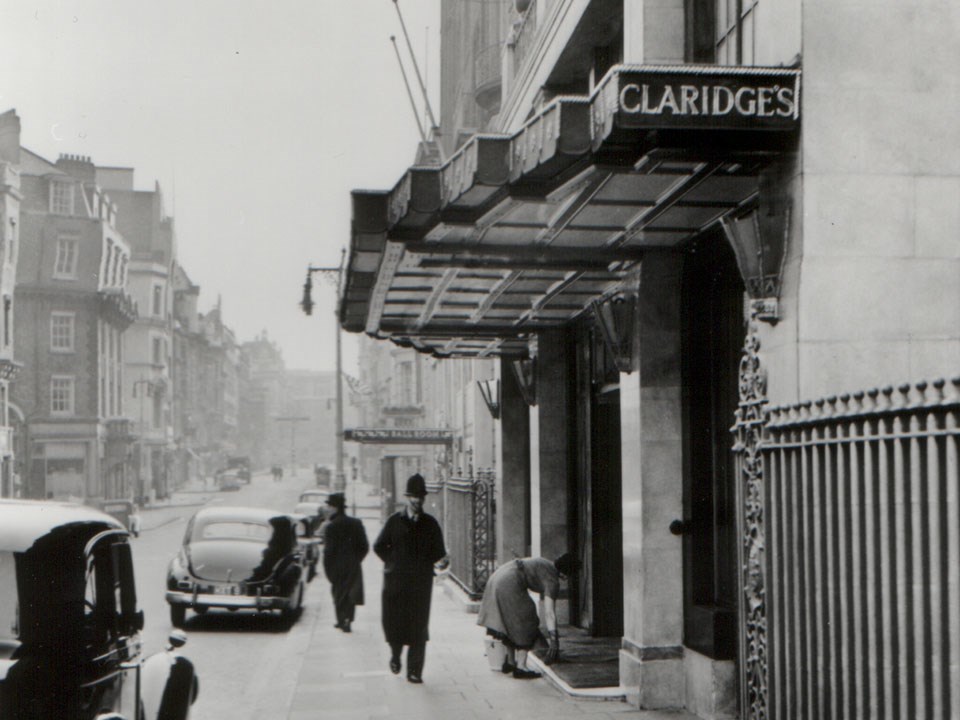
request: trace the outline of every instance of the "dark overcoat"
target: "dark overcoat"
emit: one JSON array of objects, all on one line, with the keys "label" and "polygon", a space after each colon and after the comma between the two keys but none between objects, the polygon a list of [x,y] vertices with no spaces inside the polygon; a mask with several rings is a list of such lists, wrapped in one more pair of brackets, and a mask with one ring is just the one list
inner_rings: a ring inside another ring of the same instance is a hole
[{"label": "dark overcoat", "polygon": [[331,585],[334,596],[347,595],[354,605],[364,605],[364,592],[361,563],[369,551],[369,543],[361,520],[339,513],[325,523],[323,533],[324,540],[323,563],[325,574]]},{"label": "dark overcoat", "polygon": [[441,529],[434,516],[424,513],[415,521],[403,511],[394,514],[388,519],[374,544],[374,551],[384,562],[384,580],[382,596],[382,621],[386,639],[389,644],[408,645],[428,640],[428,626],[434,574],[434,564],[446,555]]}]

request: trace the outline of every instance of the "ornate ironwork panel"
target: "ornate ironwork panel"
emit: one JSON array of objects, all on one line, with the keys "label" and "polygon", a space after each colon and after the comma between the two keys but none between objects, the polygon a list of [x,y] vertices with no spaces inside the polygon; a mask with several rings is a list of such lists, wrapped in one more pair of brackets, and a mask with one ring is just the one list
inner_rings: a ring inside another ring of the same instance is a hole
[{"label": "ornate ironwork panel", "polygon": [[494,568],[495,560],[494,511],[494,481],[495,475],[492,470],[479,470],[473,488],[473,583],[475,592],[481,595]]},{"label": "ornate ironwork panel", "polygon": [[741,694],[745,717],[754,720],[765,720],[768,716],[768,677],[766,581],[765,573],[764,482],[763,438],[766,421],[766,376],[759,357],[760,342],[755,322],[750,321],[739,371],[739,404],[733,430],[735,437],[734,451],[737,461],[739,553],[742,593],[739,605],[740,629],[740,666]]}]

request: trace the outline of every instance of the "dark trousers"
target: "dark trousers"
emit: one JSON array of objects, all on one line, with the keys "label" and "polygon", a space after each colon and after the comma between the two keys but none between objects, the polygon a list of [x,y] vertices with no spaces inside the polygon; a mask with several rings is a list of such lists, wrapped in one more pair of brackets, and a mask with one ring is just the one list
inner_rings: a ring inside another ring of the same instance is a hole
[{"label": "dark trousers", "polygon": [[350,596],[349,591],[345,592],[334,589],[332,592],[335,608],[335,612],[338,624],[342,624],[345,622],[353,622],[355,615],[355,605]]},{"label": "dark trousers", "polygon": [[[407,674],[410,675],[422,676],[423,668],[425,660],[425,653],[426,641],[421,641],[408,646],[407,657]],[[390,644],[393,659],[400,660],[403,648],[403,644],[394,644]]]}]

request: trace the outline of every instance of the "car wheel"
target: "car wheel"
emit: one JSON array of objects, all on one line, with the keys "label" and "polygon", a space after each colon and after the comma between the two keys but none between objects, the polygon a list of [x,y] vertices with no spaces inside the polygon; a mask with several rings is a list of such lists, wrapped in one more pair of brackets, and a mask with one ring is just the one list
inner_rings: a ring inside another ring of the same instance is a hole
[{"label": "car wheel", "polygon": [[283,619],[290,622],[294,622],[302,615],[303,607],[304,583],[299,582],[295,591],[295,596],[296,600],[287,608],[283,609],[282,614]]},{"label": "car wheel", "polygon": [[180,629],[185,625],[186,609],[183,605],[170,604],[170,620],[173,627]]}]

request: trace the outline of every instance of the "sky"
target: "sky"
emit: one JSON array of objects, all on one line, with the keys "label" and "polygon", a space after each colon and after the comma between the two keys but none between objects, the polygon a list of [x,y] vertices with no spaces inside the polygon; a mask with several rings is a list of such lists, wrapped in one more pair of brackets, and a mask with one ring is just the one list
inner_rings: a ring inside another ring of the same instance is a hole
[{"label": "sky", "polygon": [[[287,368],[326,370],[335,369],[336,287],[314,276],[314,314],[307,318],[298,307],[307,266],[336,267],[349,244],[351,188],[390,189],[414,159],[419,133],[390,37],[395,34],[413,89],[417,84],[393,0],[168,0],[2,0],[0,11],[0,112],[15,108],[22,123],[21,145],[54,162],[61,153],[88,155],[96,165],[135,168],[135,190],[152,190],[159,181],[167,214],[174,218],[180,262],[200,291],[200,310],[206,312],[221,298],[224,320],[242,342],[265,332],[282,350]],[[438,110],[439,0],[398,0],[435,114]],[[343,333],[343,370],[355,375],[357,336]],[[424,116],[422,99],[417,91],[418,115]]]}]

